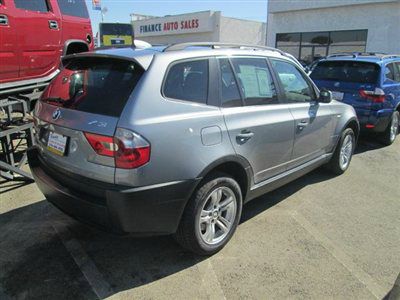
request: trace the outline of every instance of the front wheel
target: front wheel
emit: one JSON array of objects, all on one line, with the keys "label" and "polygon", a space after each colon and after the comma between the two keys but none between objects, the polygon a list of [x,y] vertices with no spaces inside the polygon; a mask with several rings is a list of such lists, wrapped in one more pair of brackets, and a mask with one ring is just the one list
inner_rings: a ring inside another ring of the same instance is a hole
[{"label": "front wheel", "polygon": [[348,168],[350,164],[355,147],[355,136],[354,131],[350,128],[346,128],[342,133],[339,142],[331,159],[327,166],[329,170],[333,172],[334,174],[339,175],[343,174]]},{"label": "front wheel", "polygon": [[399,132],[399,119],[400,119],[398,110],[392,113],[391,119],[390,122],[388,126],[381,136],[381,142],[386,145],[390,145],[395,141],[396,137]]},{"label": "front wheel", "polygon": [[217,174],[202,183],[200,187],[194,194],[188,203],[177,231],[175,237],[179,244],[185,248],[199,255],[210,255],[215,253],[222,249],[228,242],[235,231],[240,219],[242,206],[242,196],[240,187],[234,179],[224,174]]}]

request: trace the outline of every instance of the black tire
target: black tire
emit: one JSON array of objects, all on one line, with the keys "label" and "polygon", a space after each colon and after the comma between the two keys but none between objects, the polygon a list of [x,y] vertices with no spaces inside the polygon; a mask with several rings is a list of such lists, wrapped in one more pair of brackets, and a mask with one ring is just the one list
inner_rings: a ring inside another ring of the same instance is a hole
[{"label": "black tire", "polygon": [[[399,131],[399,124],[397,124],[397,131],[393,138],[391,132],[393,123],[395,118],[398,120],[399,120],[399,113],[398,111],[394,111],[392,115],[389,123],[387,127],[384,132],[380,135],[380,139],[381,143],[388,146],[392,144],[393,144]],[[396,122],[399,123],[399,121]]]},{"label": "black tire", "polygon": [[[352,156],[354,152],[355,147],[355,143],[356,141],[354,132],[351,128],[347,128],[342,132],[341,136],[334,153],[331,159],[327,165],[326,166],[329,171],[337,175],[340,175],[344,173],[348,168],[350,164]],[[348,162],[344,167],[340,162],[341,158],[341,152],[343,145],[344,142],[347,136],[351,136],[352,142],[353,144],[350,158]]]},{"label": "black tire", "polygon": [[[233,178],[226,174],[222,173],[215,173],[214,175],[204,180],[193,194],[186,207],[179,225],[177,231],[174,236],[176,240],[182,247],[199,255],[211,255],[219,251],[227,244],[234,233],[240,220],[242,208],[242,193],[239,185]],[[235,194],[236,208],[236,213],[228,234],[222,240],[215,244],[207,244],[201,236],[200,228],[198,224],[201,212],[212,192],[221,187],[225,187],[231,190]]]}]

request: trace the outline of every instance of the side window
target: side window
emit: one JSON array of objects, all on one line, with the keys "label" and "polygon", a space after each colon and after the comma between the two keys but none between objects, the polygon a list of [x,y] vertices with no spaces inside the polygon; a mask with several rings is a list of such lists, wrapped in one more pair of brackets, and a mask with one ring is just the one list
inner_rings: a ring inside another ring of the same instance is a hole
[{"label": "side window", "polygon": [[274,68],[277,73],[282,84],[286,99],[286,101],[290,103],[303,102],[308,102],[312,100],[315,96],[314,92],[309,83],[303,75],[293,64],[279,60],[271,60]]},{"label": "side window", "polygon": [[163,93],[165,97],[207,104],[208,88],[208,82],[209,66],[208,59],[203,59],[201,60],[187,61],[175,64],[169,69],[164,86]]},{"label": "side window", "polygon": [[44,12],[48,12],[49,10],[49,8],[46,0],[14,0],[16,8],[28,10],[33,11]]},{"label": "side window", "polygon": [[84,18],[89,18],[89,17],[86,5],[84,1],[85,0],[58,0],[58,4],[60,8],[62,14],[65,15],[74,16]]},{"label": "side window", "polygon": [[395,79],[395,71],[394,66],[395,68],[394,64],[391,63],[391,64],[386,65],[385,70],[385,75],[386,79],[388,79],[394,81]]},{"label": "side window", "polygon": [[259,105],[274,104],[278,103],[277,94],[275,87],[266,59],[260,58],[232,58],[232,61],[236,75],[238,79],[238,83],[244,97],[245,105]]},{"label": "side window", "polygon": [[400,83],[400,62],[396,62],[395,64],[394,62],[395,72],[396,70],[395,75],[395,81]]},{"label": "side window", "polygon": [[222,107],[231,107],[242,106],[242,101],[236,81],[234,75],[233,71],[230,64],[229,59],[225,58],[219,59],[220,77],[220,82],[221,104]]}]

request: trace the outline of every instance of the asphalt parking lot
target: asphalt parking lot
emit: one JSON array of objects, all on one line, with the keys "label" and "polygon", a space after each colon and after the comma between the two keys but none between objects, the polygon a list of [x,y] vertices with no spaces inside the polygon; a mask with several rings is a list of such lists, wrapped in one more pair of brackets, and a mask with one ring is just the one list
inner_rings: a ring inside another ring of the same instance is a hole
[{"label": "asphalt parking lot", "polygon": [[70,219],[48,204],[35,185],[0,181],[0,298],[37,299],[93,299],[111,297],[117,299],[154,299],[167,298],[190,299],[235,299],[244,298],[273,299],[290,298],[327,299],[382,299],[391,290],[400,270],[400,137],[395,144],[385,148],[369,140],[361,140],[348,173],[335,178],[322,170],[317,170],[275,191],[256,199],[244,207],[241,224],[230,243],[219,253],[209,258],[198,257],[184,251],[169,237],[139,238],[113,236],[84,226]]}]

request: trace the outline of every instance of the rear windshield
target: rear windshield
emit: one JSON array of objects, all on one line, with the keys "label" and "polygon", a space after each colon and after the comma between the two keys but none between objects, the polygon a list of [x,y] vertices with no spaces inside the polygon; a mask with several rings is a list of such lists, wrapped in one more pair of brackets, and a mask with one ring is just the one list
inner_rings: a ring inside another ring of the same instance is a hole
[{"label": "rear windshield", "polygon": [[130,61],[115,59],[93,58],[86,57],[75,59],[68,63],[65,67],[50,84],[43,94],[40,101],[71,109],[97,114],[119,117],[127,101],[138,81],[141,77],[144,71],[138,64]]},{"label": "rear windshield", "polygon": [[314,80],[327,80],[345,82],[369,83],[371,84],[376,83],[378,78],[379,72],[379,66],[373,63],[352,61],[324,61],[317,64],[310,76]]},{"label": "rear windshield", "polygon": [[133,29],[131,24],[124,24],[106,23],[101,23],[100,26],[100,31],[102,35],[109,35],[126,36],[124,35],[132,36],[133,34]]},{"label": "rear windshield", "polygon": [[89,18],[89,17],[86,5],[84,0],[58,0],[58,4],[60,8],[62,14],[65,15],[74,16],[82,18]]}]

